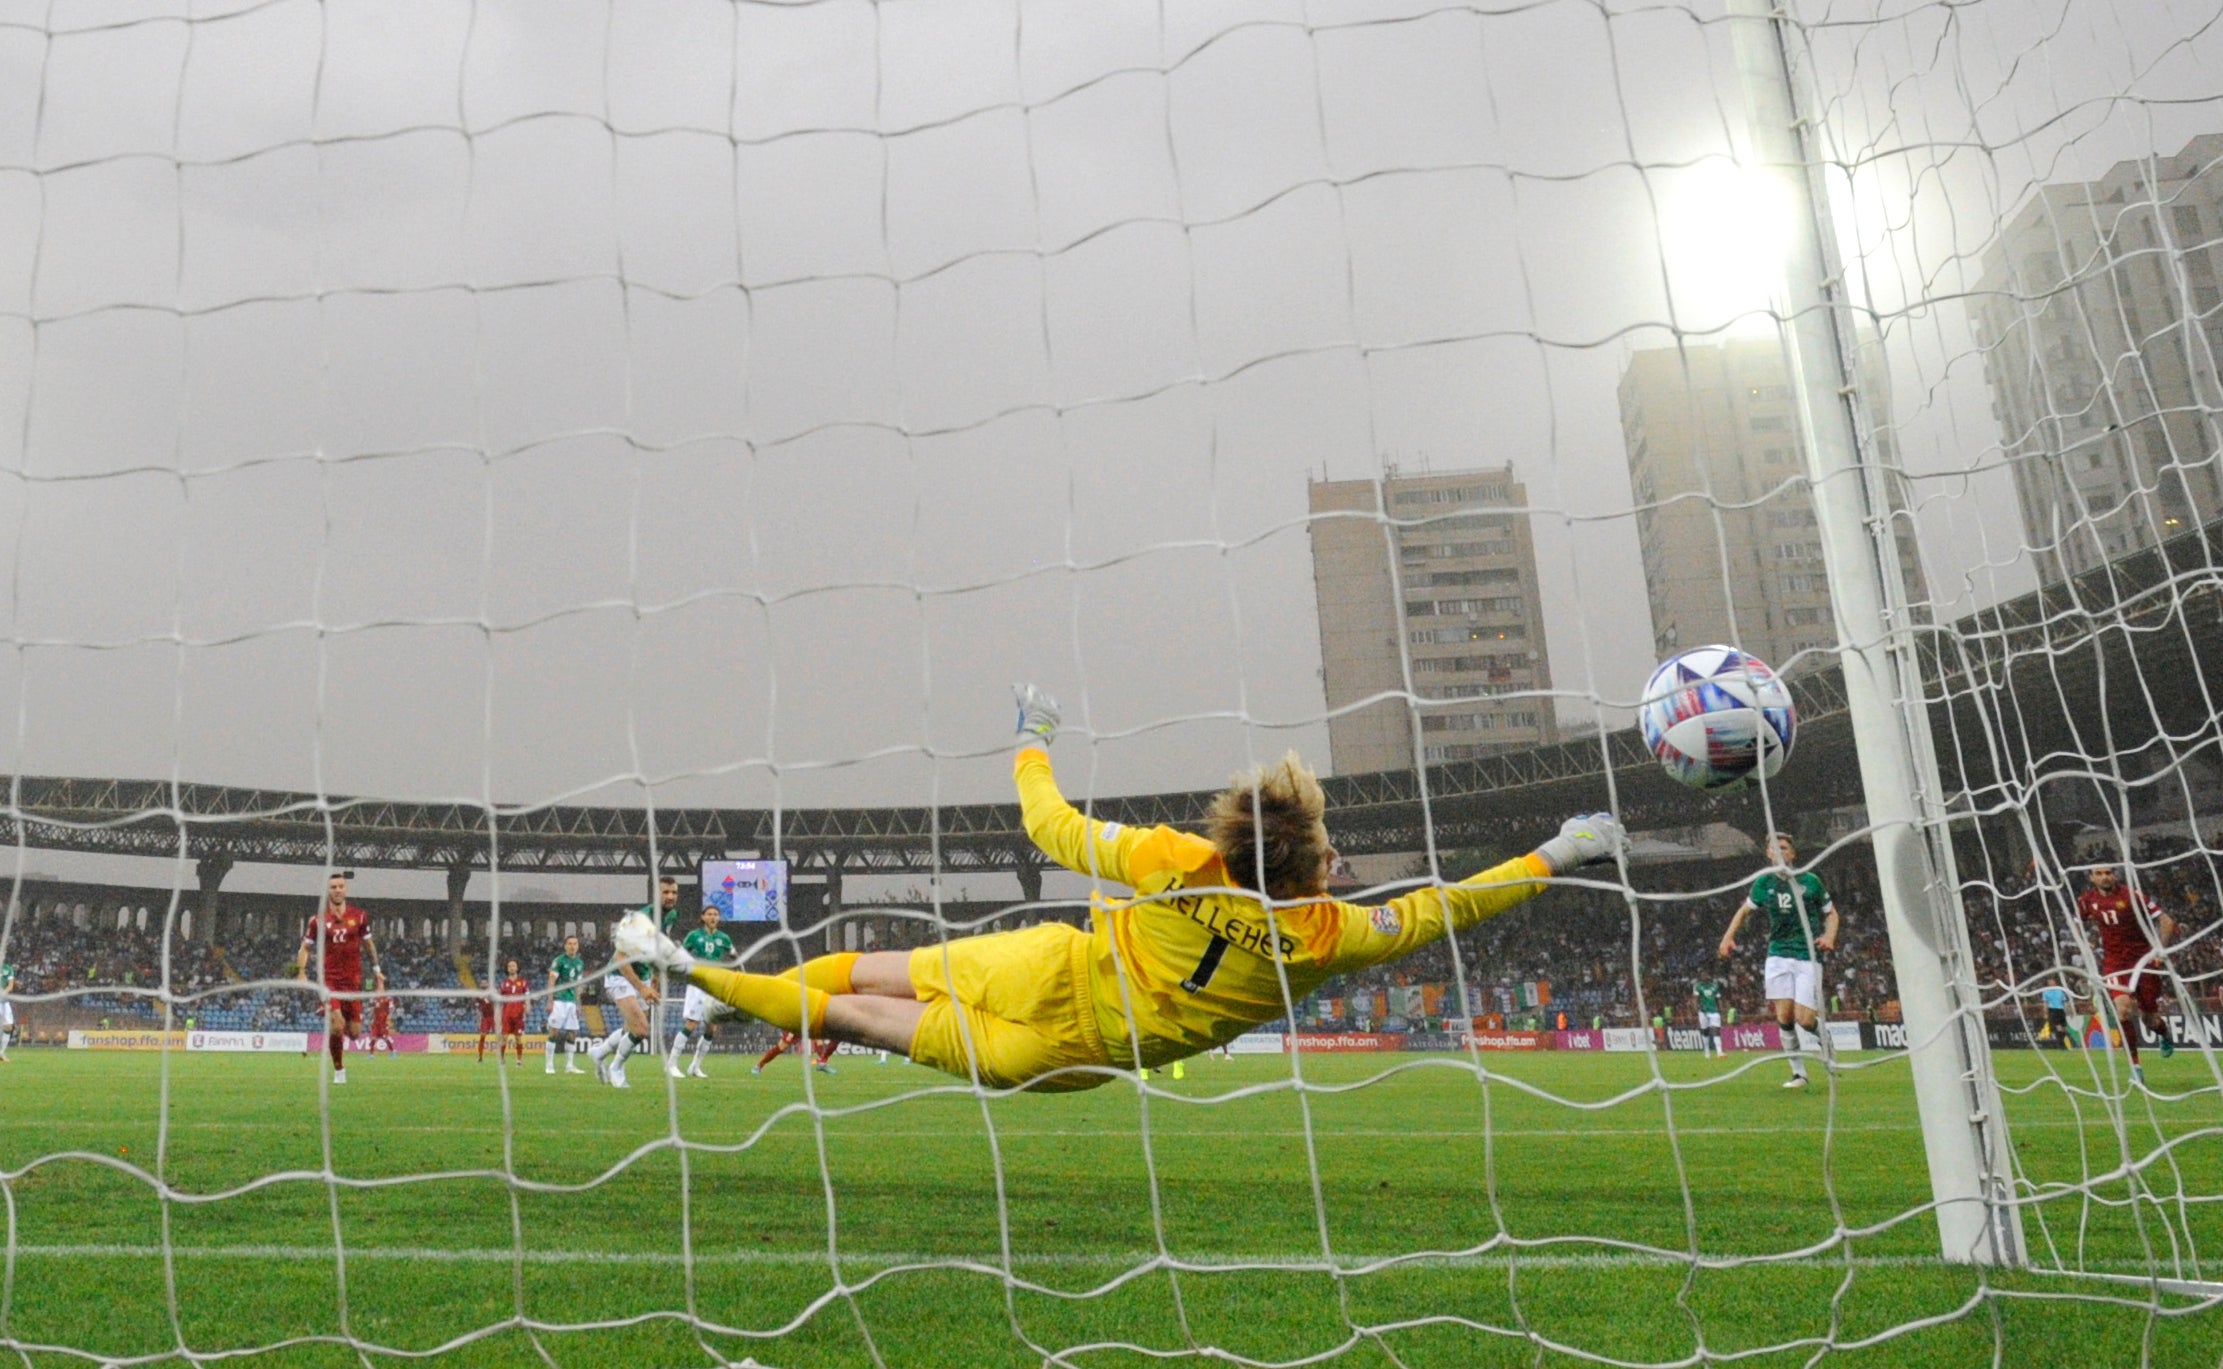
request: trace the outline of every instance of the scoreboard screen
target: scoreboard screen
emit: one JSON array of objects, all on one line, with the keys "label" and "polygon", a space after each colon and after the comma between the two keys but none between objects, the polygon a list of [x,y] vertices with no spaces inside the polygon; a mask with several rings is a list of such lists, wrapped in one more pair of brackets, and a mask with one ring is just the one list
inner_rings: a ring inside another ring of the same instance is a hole
[{"label": "scoreboard screen", "polygon": [[723,922],[780,923],[786,914],[788,895],[788,863],[783,860],[703,860],[701,867],[702,905],[717,908]]}]

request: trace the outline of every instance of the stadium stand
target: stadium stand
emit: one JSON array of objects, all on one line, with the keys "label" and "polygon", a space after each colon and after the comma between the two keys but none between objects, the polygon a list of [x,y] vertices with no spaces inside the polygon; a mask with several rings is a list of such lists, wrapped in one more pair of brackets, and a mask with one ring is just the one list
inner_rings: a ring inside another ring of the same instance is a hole
[{"label": "stadium stand", "polygon": [[[1299,1025],[1331,1030],[1444,1029],[1464,1017],[1496,1012],[1511,1023],[1628,1026],[1689,1021],[1691,980],[1717,972],[1727,984],[1727,1001],[1749,1014],[1759,1009],[1761,958],[1749,932],[1740,954],[1724,966],[1715,956],[1718,940],[1754,872],[1750,860],[1691,860],[1639,870],[1635,909],[1639,955],[1631,957],[1631,899],[1617,890],[1584,890],[1555,900],[1548,915],[1519,911],[1463,933],[1456,950],[1442,943],[1398,963],[1330,981],[1296,1009]],[[66,997],[22,1006],[34,1027],[64,1011],[142,1025],[160,1019],[162,889],[24,883],[11,953],[20,966],[19,994]],[[170,946],[170,987],[196,1025],[219,1030],[316,1030],[316,1002],[308,990],[269,981],[290,979],[305,899],[236,895],[226,898],[239,932],[220,945],[175,937]],[[2078,963],[2064,892],[2042,889],[2026,878],[2008,886],[1979,885],[1963,892],[1987,1012],[2013,1017],[2054,969]],[[475,953],[442,935],[444,904],[396,902],[373,908],[383,964],[406,1031],[475,1031]],[[2202,1009],[2223,1006],[2223,924],[2216,895],[2223,878],[2215,860],[2184,837],[2149,836],[2133,852],[2141,881],[2185,925],[2172,959]],[[1864,845],[1837,849],[1818,865],[1843,914],[1842,945],[1829,960],[1827,989],[1833,1016],[1888,1021],[1897,1017],[1896,993],[1871,861]],[[535,983],[567,933],[581,933],[592,953],[613,910],[597,905],[505,904],[504,954],[517,954]],[[934,940],[934,914],[918,903],[849,906],[844,916],[863,925],[861,944],[889,950]],[[944,902],[939,915],[955,928],[988,930],[1085,915],[1076,907],[1020,908],[994,901]],[[775,969],[792,962],[792,943],[775,937],[748,949],[751,965]],[[585,994],[588,1026],[599,1018],[597,984]],[[488,909],[472,904],[466,920],[482,929]],[[1456,989],[1463,970],[1470,997],[1462,1006]],[[1641,984],[1631,978],[1630,964],[1645,966]]]}]

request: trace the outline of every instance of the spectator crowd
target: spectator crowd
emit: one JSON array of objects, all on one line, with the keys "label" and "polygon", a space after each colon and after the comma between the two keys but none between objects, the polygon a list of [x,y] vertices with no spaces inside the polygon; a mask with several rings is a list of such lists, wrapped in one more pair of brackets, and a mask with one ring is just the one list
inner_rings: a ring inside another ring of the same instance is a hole
[{"label": "spectator crowd", "polygon": [[[1296,1008],[1300,1025],[1337,1030],[1443,1028],[1490,1013],[1515,1026],[1614,1026],[1691,1021],[1693,981],[1718,977],[1728,1006],[1750,1016],[1761,1009],[1765,926],[1748,924],[1731,959],[1717,955],[1722,934],[1758,871],[1750,859],[1645,865],[1631,871],[1635,890],[1565,888],[1394,963],[1333,979]],[[110,897],[33,918],[13,908],[0,958],[18,966],[17,995],[57,996],[70,1009],[141,1026],[160,1019],[163,985],[176,1003],[174,1020],[216,1029],[318,1030],[317,994],[291,982],[301,940],[289,913],[213,942],[171,936],[165,952],[162,919],[148,916],[149,890],[115,889]],[[2084,870],[1997,869],[1979,850],[1964,854],[1962,901],[1977,982],[1987,1011],[2013,1015],[2056,979],[2087,1000],[2086,940],[2072,911]],[[2148,839],[2133,853],[2133,877],[2182,925],[2170,961],[2196,1007],[2214,1012],[2223,986],[2223,874],[2214,855],[2223,838],[2202,847],[2181,839]],[[1839,947],[1825,959],[1825,991],[1834,1017],[1897,1018],[1895,983],[1873,863],[1864,844],[1829,852],[1815,867],[1830,889],[1841,918]],[[483,948],[463,954],[478,988],[466,988],[457,952],[443,937],[393,935],[415,921],[401,917],[379,935],[380,958],[402,1031],[474,1031],[487,974]],[[897,948],[1081,911],[944,902],[939,921],[918,906],[851,906],[844,915],[869,925],[850,945]],[[538,990],[561,942],[559,921],[525,916],[501,944]],[[816,948],[819,931],[759,948],[750,963],[770,970]]]}]

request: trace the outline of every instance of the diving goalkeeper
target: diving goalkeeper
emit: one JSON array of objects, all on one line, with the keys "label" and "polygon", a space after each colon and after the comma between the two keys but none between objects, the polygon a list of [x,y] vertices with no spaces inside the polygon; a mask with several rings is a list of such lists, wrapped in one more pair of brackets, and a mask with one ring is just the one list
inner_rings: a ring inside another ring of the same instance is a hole
[{"label": "diving goalkeeper", "polygon": [[1060,795],[1046,751],[1060,720],[1054,701],[1030,685],[1019,689],[1019,749],[1013,765],[1026,833],[1047,855],[1070,870],[1131,888],[1131,899],[1094,898],[1089,931],[1054,922],[899,952],[832,953],[773,977],[698,963],[641,915],[626,916],[613,935],[618,959],[661,962],[719,1000],[781,1029],[902,1053],[914,1061],[991,1088],[1072,1091],[1097,1087],[1123,1070],[1161,1066],[1214,1048],[1256,1025],[1279,1018],[1330,976],[1398,958],[1535,896],[1547,879],[1612,856],[1621,834],[1610,814],[1574,818],[1537,850],[1449,887],[1426,887],[1372,909],[1332,900],[1324,890],[1332,860],[1320,784],[1294,755],[1236,782],[1213,801],[1204,837],[1161,826],[1143,830],[1087,819]]}]

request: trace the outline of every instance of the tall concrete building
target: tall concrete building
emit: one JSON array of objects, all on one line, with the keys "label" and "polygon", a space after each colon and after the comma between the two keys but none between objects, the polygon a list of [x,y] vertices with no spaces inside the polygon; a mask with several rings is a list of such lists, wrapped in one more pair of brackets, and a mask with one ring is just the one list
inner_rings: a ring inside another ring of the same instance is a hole
[{"label": "tall concrete building", "polygon": [[2202,135],[2173,156],[2118,164],[2097,181],[2042,186],[2007,225],[1985,255],[1972,318],[2015,480],[2027,542],[2034,548],[2042,581],[2052,583],[2215,518],[2223,508],[2215,411],[2223,402],[2215,361],[2223,349],[2223,166],[2223,135]]},{"label": "tall concrete building", "polygon": [[[1773,335],[1637,351],[1619,381],[1619,402],[1657,657],[1715,642],[1738,644],[1780,669],[1795,672],[1828,663],[1826,655],[1838,642],[1800,435],[1792,382],[1781,341]],[[1898,548],[1911,603],[1921,606],[1926,597],[1911,522],[1901,521]],[[1863,366],[1872,415],[1887,411],[1881,366]],[[1890,466],[1889,434],[1871,422],[1871,434]],[[1904,510],[1903,493],[1893,488],[1893,508]]]},{"label": "tall concrete building", "polygon": [[[1425,762],[1433,765],[1555,739],[1545,639],[1525,490],[1510,468],[1405,474],[1392,466],[1380,480],[1317,481],[1309,486],[1310,524],[1327,704],[1331,711],[1406,689],[1405,662],[1409,657]],[[1330,719],[1331,766],[1340,774],[1414,768],[1413,713],[1402,698],[1390,698]]]}]

